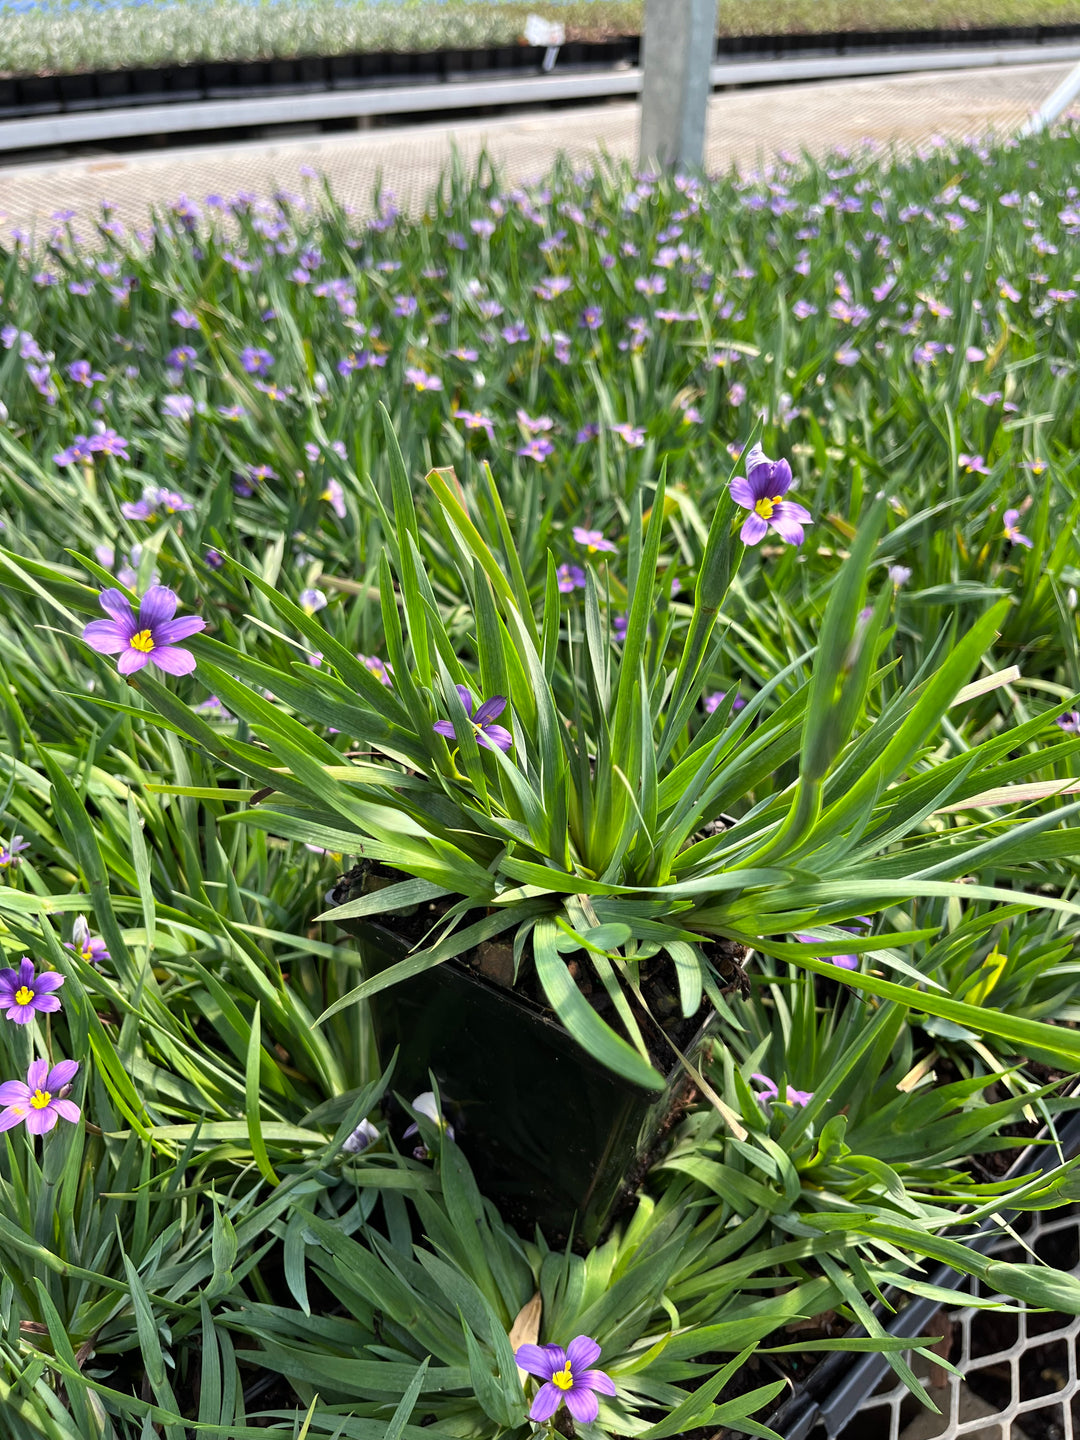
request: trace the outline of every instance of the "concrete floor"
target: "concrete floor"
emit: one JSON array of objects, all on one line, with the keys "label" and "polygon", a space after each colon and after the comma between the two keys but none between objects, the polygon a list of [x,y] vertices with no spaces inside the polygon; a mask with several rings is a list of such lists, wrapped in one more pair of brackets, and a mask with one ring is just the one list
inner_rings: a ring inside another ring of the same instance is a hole
[{"label": "concrete floor", "polygon": [[[83,221],[95,216],[101,200],[111,201],[125,224],[144,224],[152,206],[170,202],[183,194],[200,203],[209,194],[301,188],[301,165],[325,174],[341,201],[366,208],[378,175],[404,206],[421,205],[456,146],[466,167],[473,167],[485,146],[510,182],[542,175],[559,149],[579,164],[604,151],[617,158],[632,158],[637,148],[638,103],[621,101],[578,108],[441,124],[437,123],[162,151],[88,156],[45,163],[0,165],[0,238],[16,228],[44,230],[56,209],[73,209]],[[910,150],[937,138],[960,139],[992,130],[1000,134],[1015,129],[1069,72],[1067,64],[1032,64],[746,89],[715,94],[710,101],[706,168],[748,167],[782,151],[820,154],[867,140]]]}]

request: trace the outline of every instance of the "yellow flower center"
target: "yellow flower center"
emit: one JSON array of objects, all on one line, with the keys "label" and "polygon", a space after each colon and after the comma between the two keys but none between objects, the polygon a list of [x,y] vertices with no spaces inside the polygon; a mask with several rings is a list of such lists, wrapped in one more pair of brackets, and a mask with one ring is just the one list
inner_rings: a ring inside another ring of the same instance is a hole
[{"label": "yellow flower center", "polygon": [[24,1006],[30,1004],[34,997],[34,992],[24,985],[16,991],[14,998],[17,1005]]},{"label": "yellow flower center", "polygon": [[568,1359],[565,1366],[562,1370],[555,1372],[552,1376],[552,1382],[559,1390],[568,1391],[573,1387],[574,1380],[571,1371],[571,1365]]},{"label": "yellow flower center", "polygon": [[50,1092],[44,1092],[39,1088],[30,1099],[30,1105],[34,1108],[39,1110],[47,1107],[52,1098]]},{"label": "yellow flower center", "polygon": [[769,520],[772,516],[775,508],[782,500],[782,495],[777,495],[772,497],[763,497],[756,502],[755,509],[756,513],[762,518]]},{"label": "yellow flower center", "polygon": [[143,653],[150,653],[155,647],[152,633],[149,629],[145,629],[131,636],[129,643],[131,648]]}]

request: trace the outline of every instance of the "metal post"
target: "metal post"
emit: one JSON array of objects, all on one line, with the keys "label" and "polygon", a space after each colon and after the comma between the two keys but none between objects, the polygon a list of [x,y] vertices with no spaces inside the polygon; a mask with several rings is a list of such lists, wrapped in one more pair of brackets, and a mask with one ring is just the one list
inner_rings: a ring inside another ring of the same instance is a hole
[{"label": "metal post", "polygon": [[643,42],[643,63],[644,75],[639,155],[641,166],[658,163],[665,167],[702,167],[704,159],[705,120],[710,87],[710,69],[714,56],[717,13],[716,0],[646,0]]},{"label": "metal post", "polygon": [[1022,128],[1021,134],[1034,134],[1056,122],[1073,101],[1080,93],[1080,65],[1077,65],[1065,78]]}]

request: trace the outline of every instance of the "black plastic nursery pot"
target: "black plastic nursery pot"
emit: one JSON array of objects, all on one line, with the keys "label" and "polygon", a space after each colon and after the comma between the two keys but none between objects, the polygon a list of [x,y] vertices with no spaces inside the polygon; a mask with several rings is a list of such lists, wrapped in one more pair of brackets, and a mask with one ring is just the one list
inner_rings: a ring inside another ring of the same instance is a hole
[{"label": "black plastic nursery pot", "polygon": [[[680,1060],[669,1070],[663,1091],[647,1091],[604,1068],[537,1004],[452,960],[370,996],[371,1015],[380,1062],[399,1052],[390,1088],[409,1102],[437,1082],[445,1116],[470,1163],[482,1193],[496,1204],[505,1219],[526,1234],[537,1223],[551,1244],[562,1244],[572,1233],[576,1247],[591,1247],[601,1238],[639,1182],[690,1098],[691,1080]],[[380,973],[406,956],[412,942],[381,923],[343,920],[340,926],[356,937],[366,977]],[[710,1009],[683,1051],[690,1056],[699,1049],[714,1019]],[[333,896],[340,904],[350,897],[347,887],[339,886]],[[394,1126],[399,1144],[403,1126]]]}]

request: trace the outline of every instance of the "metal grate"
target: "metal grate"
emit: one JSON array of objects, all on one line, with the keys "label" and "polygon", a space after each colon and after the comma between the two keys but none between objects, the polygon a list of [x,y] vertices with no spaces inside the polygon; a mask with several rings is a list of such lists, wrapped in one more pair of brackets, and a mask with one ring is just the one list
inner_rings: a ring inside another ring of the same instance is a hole
[{"label": "metal grate", "polygon": [[[942,1413],[937,1417],[920,1405],[890,1370],[878,1389],[861,1400],[854,1412],[838,1417],[835,1429],[825,1413],[810,1433],[811,1440],[953,1440],[972,1436],[980,1440],[1075,1440],[1080,1440],[1080,1382],[1076,1358],[1080,1318],[1032,1310],[984,1290],[975,1278],[967,1277],[956,1297],[979,1295],[1015,1310],[962,1307],[943,1309],[924,1327],[924,1333],[945,1335],[939,1351],[962,1371],[962,1379],[935,1365],[919,1364],[921,1358],[906,1354]],[[1080,1276],[1080,1207],[1032,1215],[1014,1230],[1039,1257]],[[1031,1257],[1009,1234],[1001,1234],[985,1252],[1013,1263]]]}]

